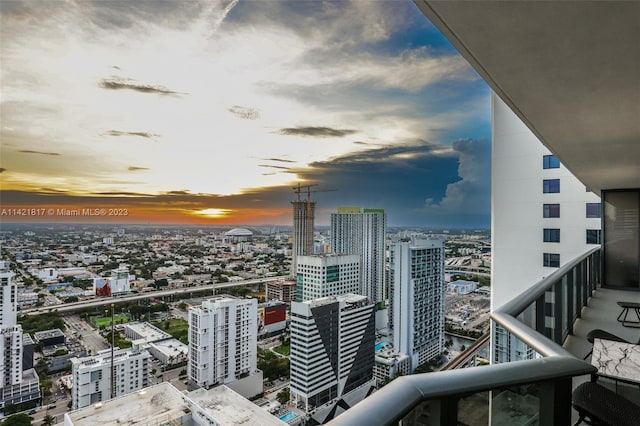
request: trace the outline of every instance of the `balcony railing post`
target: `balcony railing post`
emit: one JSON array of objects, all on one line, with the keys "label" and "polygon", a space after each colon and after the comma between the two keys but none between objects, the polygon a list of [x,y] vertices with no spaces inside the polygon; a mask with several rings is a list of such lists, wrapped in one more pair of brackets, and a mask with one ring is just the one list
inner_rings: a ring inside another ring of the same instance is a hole
[{"label": "balcony railing post", "polygon": [[[566,287],[567,291],[566,295],[567,299],[565,302],[567,306],[567,318],[565,318],[565,322],[568,334],[573,334],[573,324],[575,312],[574,284],[574,273],[570,273],[567,277]],[[580,268],[576,268],[575,273],[579,275],[578,272]]]},{"label": "balcony railing post", "polygon": [[458,426],[458,398],[444,398],[440,400],[440,426]]},{"label": "balcony railing post", "polygon": [[555,282],[553,286],[554,301],[553,306],[553,316],[554,320],[553,335],[553,339],[557,344],[561,345],[563,341],[563,332],[564,328],[562,312],[563,304],[563,291],[562,280],[558,280],[560,281]]},{"label": "balcony railing post", "polygon": [[567,425],[571,423],[571,402],[572,382],[572,378],[562,378],[557,380],[541,383],[540,410],[540,425]]},{"label": "balcony railing post", "polygon": [[536,315],[535,323],[536,331],[537,331],[549,338],[546,325],[545,320],[546,315],[545,311],[546,303],[545,296],[546,293],[536,299],[535,306],[535,317]]}]

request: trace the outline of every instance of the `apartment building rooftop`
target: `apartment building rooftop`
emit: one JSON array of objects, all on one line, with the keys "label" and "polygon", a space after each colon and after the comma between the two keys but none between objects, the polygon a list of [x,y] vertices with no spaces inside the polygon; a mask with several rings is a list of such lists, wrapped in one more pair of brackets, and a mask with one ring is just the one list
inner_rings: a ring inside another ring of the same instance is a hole
[{"label": "apartment building rooftop", "polygon": [[162,424],[174,424],[172,422],[178,420],[177,424],[183,424],[180,419],[191,416],[189,407],[182,393],[168,383],[161,383],[156,385],[106,401],[85,407],[65,414],[65,425],[74,426],[92,426],[96,425],[107,426],[119,426],[125,424],[133,425]]},{"label": "apartment building rooftop", "polygon": [[[107,349],[100,352],[96,355],[88,357],[76,358],[71,358],[70,362],[84,366],[89,366],[93,367],[99,365],[110,365],[111,361],[111,349]],[[150,354],[145,350],[119,349],[113,352],[114,362],[117,362],[142,355],[146,355],[150,358]]]},{"label": "apartment building rooftop", "polygon": [[95,425],[108,426],[135,425],[155,425],[159,424],[182,425],[215,424],[226,426],[281,426],[287,424],[225,386],[219,386],[208,390],[200,389],[184,394],[169,383],[163,382],[147,388],[73,411],[64,414],[64,421],[66,426],[91,426]]},{"label": "apartment building rooftop", "polygon": [[256,405],[229,388],[223,385],[207,390],[201,388],[188,393],[187,397],[216,421],[223,425],[262,426],[281,426],[287,424]]},{"label": "apartment building rooftop", "polygon": [[368,298],[365,296],[354,294],[347,294],[335,296],[328,296],[306,301],[302,302],[303,303],[308,304],[312,307],[322,306],[341,301],[343,301],[350,305],[360,305],[368,303]]}]

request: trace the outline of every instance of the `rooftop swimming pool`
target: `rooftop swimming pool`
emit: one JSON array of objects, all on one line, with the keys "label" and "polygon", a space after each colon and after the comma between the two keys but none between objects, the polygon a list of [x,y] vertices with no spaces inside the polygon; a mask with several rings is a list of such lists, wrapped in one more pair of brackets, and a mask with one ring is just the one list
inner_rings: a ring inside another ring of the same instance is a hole
[{"label": "rooftop swimming pool", "polygon": [[389,344],[386,342],[382,341],[384,342],[379,342],[375,344],[375,350],[376,352],[380,350]]},{"label": "rooftop swimming pool", "polygon": [[287,413],[280,417],[279,417],[282,421],[286,422],[290,420],[294,419],[298,416],[296,413],[292,412],[287,412]]}]

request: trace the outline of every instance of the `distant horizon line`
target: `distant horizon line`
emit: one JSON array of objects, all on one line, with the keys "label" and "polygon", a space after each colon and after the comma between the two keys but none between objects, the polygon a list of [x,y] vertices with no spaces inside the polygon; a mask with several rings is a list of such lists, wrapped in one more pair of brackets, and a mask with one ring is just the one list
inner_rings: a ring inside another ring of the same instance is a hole
[{"label": "distant horizon line", "polygon": [[[243,227],[248,228],[255,227],[281,227],[292,228],[293,225],[273,224],[244,224],[240,223],[236,224],[204,224],[200,223],[186,224],[164,223],[111,223],[107,222],[103,223],[87,222],[37,222],[0,222],[0,227],[9,225],[18,226],[31,226],[35,225],[42,226],[67,226],[71,225],[82,226],[94,226],[125,227],[211,227],[226,228]],[[491,230],[491,226],[457,226],[453,225],[449,226],[435,225],[388,225],[386,229],[393,228],[409,228],[439,230],[448,230],[452,229],[459,230],[471,230],[478,231]],[[330,228],[330,224],[315,224],[313,228],[320,227]]]}]

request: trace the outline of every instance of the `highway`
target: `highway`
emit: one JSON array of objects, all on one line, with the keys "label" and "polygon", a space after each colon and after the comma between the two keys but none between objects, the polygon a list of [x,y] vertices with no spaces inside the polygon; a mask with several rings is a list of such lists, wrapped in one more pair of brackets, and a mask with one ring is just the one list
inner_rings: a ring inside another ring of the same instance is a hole
[{"label": "highway", "polygon": [[178,288],[148,292],[124,296],[107,297],[57,305],[27,309],[19,311],[19,315],[35,315],[55,311],[60,313],[73,311],[84,308],[108,305],[115,303],[161,297],[184,293],[193,293],[205,290],[221,289],[231,287],[252,285],[281,280],[286,277],[278,276],[223,283],[219,283],[192,287]]}]

